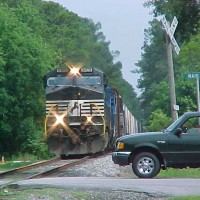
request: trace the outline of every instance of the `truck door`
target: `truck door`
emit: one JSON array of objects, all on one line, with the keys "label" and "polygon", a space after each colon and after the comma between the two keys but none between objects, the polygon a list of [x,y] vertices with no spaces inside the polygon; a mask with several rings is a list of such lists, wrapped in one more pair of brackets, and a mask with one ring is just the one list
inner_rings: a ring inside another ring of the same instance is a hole
[{"label": "truck door", "polygon": [[180,135],[181,136],[173,135],[169,142],[170,160],[177,163],[182,164],[180,163],[187,164],[185,163],[191,164],[193,163],[200,164],[200,132],[199,117],[192,117],[187,120],[187,121],[183,123],[181,127],[183,131]]}]

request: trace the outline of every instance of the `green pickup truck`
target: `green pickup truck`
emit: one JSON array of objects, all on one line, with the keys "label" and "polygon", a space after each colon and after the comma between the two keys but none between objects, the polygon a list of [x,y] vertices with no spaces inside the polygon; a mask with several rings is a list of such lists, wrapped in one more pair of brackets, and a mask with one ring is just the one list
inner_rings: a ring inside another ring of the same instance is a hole
[{"label": "green pickup truck", "polygon": [[200,112],[187,112],[169,126],[168,128],[161,132],[153,132],[139,133],[123,136],[117,139],[115,145],[115,152],[112,153],[112,159],[114,163],[123,166],[127,165],[132,164],[133,171],[137,177],[142,178],[153,178],[159,173],[161,169],[165,170],[169,167],[174,168],[184,168],[188,167],[192,168],[196,168],[200,167]]}]

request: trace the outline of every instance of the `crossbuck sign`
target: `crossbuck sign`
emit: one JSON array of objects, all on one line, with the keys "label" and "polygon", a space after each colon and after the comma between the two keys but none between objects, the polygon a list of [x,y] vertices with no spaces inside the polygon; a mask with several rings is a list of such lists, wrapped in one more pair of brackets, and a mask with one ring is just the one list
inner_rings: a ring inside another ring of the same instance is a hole
[{"label": "crossbuck sign", "polygon": [[176,53],[179,54],[180,50],[179,46],[176,41],[173,35],[174,35],[175,30],[178,24],[178,21],[176,17],[175,16],[172,22],[171,27],[165,17],[165,15],[163,15],[163,18],[162,16],[161,21],[165,29],[165,30],[169,37]]}]

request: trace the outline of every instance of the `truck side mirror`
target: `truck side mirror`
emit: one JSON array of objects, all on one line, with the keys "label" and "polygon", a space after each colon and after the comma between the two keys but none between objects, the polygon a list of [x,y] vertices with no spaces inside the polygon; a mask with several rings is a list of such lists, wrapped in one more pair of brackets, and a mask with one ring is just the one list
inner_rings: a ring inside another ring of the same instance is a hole
[{"label": "truck side mirror", "polygon": [[182,134],[183,130],[180,128],[178,128],[175,133],[175,135],[179,136],[178,137]]}]

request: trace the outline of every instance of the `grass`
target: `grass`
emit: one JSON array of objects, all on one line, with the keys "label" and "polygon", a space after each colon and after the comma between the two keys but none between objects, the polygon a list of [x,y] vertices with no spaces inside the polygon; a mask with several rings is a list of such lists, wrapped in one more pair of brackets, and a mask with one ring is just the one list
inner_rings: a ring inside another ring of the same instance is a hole
[{"label": "grass", "polygon": [[166,170],[161,170],[159,174],[156,176],[159,178],[200,178],[200,168],[192,169],[193,168],[183,169],[172,169],[170,168]]},{"label": "grass", "polygon": [[199,200],[200,198],[200,196],[186,196],[184,197],[177,197],[169,198],[166,200]]},{"label": "grass", "polygon": [[8,161],[4,164],[2,163],[0,163],[0,171],[5,171],[13,169],[27,165],[34,163],[30,161],[22,161],[18,162]]},{"label": "grass", "polygon": [[6,157],[3,164],[3,157],[2,160],[0,162],[0,171],[4,171],[11,170],[15,168],[17,168],[27,165],[31,164],[39,160],[34,156],[29,154],[20,154],[18,155],[13,155],[12,157],[8,158]]},{"label": "grass", "polygon": [[0,199],[3,200],[18,200],[37,199],[50,199],[54,200],[67,199],[86,200],[91,199],[89,194],[87,192],[83,191],[78,191],[62,189],[51,188],[35,189],[17,190],[16,188],[15,190],[11,189],[3,188],[5,189],[0,189]]}]

